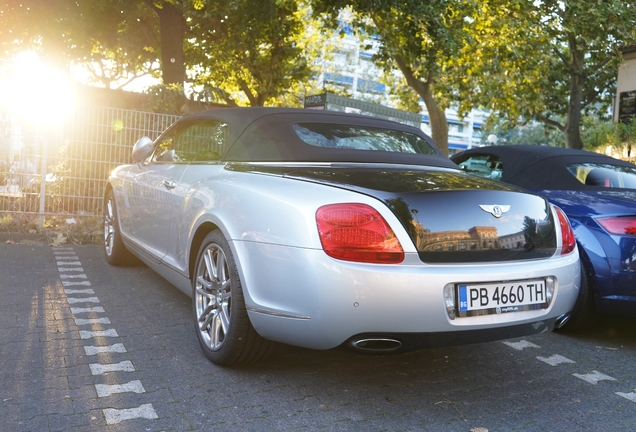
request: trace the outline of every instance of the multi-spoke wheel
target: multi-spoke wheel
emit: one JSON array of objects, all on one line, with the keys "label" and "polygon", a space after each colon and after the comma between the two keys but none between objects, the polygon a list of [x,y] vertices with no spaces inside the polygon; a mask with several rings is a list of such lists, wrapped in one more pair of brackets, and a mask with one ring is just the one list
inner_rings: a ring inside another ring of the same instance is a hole
[{"label": "multi-spoke wheel", "polygon": [[114,195],[111,189],[107,195],[104,204],[104,248],[106,260],[112,265],[122,265],[130,262],[132,256],[123,243],[119,230],[119,224]]},{"label": "multi-spoke wheel", "polygon": [[193,307],[197,337],[204,353],[214,363],[226,365],[249,362],[264,358],[271,351],[272,343],[262,338],[251,325],[246,311],[241,284],[235,263],[228,244],[218,229],[207,235],[202,244],[198,254],[193,280]]}]

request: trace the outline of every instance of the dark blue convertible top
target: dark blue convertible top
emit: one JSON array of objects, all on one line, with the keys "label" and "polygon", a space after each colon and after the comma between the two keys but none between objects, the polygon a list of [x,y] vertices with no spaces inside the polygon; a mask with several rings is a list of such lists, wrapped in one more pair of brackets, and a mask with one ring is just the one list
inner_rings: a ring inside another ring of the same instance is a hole
[{"label": "dark blue convertible top", "polygon": [[506,146],[487,146],[470,149],[450,157],[457,165],[469,158],[478,155],[493,155],[498,157],[503,165],[501,181],[532,190],[578,190],[589,189],[590,185],[583,185],[573,174],[568,171],[567,166],[571,164],[589,163],[608,164],[636,168],[633,164],[604,155],[588,151],[556,147],[532,145],[510,145]]}]

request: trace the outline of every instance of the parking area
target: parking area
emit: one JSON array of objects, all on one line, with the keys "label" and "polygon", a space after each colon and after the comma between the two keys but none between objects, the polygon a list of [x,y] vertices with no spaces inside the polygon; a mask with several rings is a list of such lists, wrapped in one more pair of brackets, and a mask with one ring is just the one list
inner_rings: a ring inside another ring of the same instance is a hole
[{"label": "parking area", "polygon": [[209,362],[199,350],[192,322],[190,299],[143,265],[119,268],[106,265],[100,245],[63,245],[55,247],[39,242],[0,243],[0,430],[23,431],[181,431],[198,430],[241,431],[249,430],[488,431],[599,431],[636,429],[636,334],[633,330],[636,321],[628,319],[604,319],[592,329],[574,335],[551,333],[500,342],[429,350],[395,356],[370,356],[338,351],[321,352],[280,345],[266,362],[225,369]]}]

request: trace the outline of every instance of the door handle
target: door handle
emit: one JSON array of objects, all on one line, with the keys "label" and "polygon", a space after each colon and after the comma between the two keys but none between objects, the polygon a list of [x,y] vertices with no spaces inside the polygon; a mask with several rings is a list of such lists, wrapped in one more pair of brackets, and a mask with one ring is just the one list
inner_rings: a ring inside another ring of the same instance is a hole
[{"label": "door handle", "polygon": [[173,189],[176,187],[176,183],[174,181],[170,180],[163,180],[163,185],[168,189]]}]

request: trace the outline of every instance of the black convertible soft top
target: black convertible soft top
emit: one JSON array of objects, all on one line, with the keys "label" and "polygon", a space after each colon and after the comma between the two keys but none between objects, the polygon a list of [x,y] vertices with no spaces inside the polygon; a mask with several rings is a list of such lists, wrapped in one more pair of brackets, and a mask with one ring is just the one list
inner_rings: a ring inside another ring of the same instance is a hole
[{"label": "black convertible soft top", "polygon": [[455,163],[459,164],[469,158],[478,155],[493,155],[499,158],[503,164],[501,181],[516,185],[527,189],[540,190],[577,190],[590,189],[589,185],[584,185],[567,169],[567,165],[586,163],[608,164],[636,168],[633,164],[604,155],[588,151],[555,147],[532,145],[510,145],[506,146],[487,146],[474,148],[452,156],[451,158]]},{"label": "black convertible soft top", "polygon": [[[190,121],[208,118],[221,120],[229,126],[228,145],[222,157],[222,161],[233,162],[338,162],[389,163],[443,167],[458,169],[456,165],[440,152],[430,137],[418,128],[375,117],[339,112],[303,109],[256,107],[223,107],[200,112],[183,117],[175,125]],[[419,136],[432,147],[434,154],[403,153],[386,151],[319,147],[303,142],[293,128],[295,124],[319,123],[353,125],[364,127],[388,129],[407,132]]]}]

